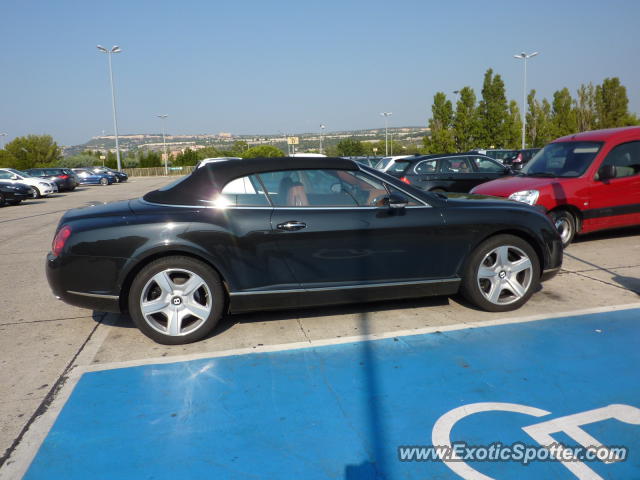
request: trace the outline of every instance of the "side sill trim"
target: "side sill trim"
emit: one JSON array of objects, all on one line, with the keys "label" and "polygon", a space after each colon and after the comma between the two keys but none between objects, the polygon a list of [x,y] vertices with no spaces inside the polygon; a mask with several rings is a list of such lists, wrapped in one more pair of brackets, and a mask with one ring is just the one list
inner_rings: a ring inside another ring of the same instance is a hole
[{"label": "side sill trim", "polygon": [[119,299],[119,295],[112,295],[98,294],[82,292],[67,290],[67,293],[82,296],[94,298],[106,299],[111,300],[117,300]]},{"label": "side sill trim", "polygon": [[277,294],[304,293],[330,291],[336,291],[354,289],[359,289],[402,286],[423,285],[460,282],[461,278],[455,278],[451,279],[442,279],[421,281],[403,282],[396,282],[361,285],[354,285],[334,287],[328,287],[306,288],[281,290],[259,291],[229,292],[229,296],[247,296],[254,295]]}]

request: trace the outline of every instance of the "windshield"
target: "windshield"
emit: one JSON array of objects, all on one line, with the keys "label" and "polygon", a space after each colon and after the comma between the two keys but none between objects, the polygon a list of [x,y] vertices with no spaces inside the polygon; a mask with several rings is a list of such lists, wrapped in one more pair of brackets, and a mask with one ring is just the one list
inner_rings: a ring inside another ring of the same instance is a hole
[{"label": "windshield", "polygon": [[8,169],[10,172],[21,177],[29,178],[33,176],[25,172],[14,169]]},{"label": "windshield", "polygon": [[407,169],[411,162],[409,161],[398,160],[385,172],[390,173],[404,173]]},{"label": "windshield", "polygon": [[559,142],[549,144],[537,153],[533,158],[521,171],[520,175],[527,176],[572,177],[577,177],[583,174],[591,164],[601,147],[602,142]]},{"label": "windshield", "polygon": [[379,170],[384,170],[392,159],[392,157],[384,157],[376,164],[375,168]]}]

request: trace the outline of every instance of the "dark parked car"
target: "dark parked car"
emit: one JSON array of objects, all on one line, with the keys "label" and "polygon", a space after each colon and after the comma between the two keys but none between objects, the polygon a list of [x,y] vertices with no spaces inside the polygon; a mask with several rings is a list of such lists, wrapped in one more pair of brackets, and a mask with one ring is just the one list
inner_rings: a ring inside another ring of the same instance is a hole
[{"label": "dark parked car", "polygon": [[139,330],[160,343],[177,344],[195,341],[207,335],[225,313],[450,294],[460,291],[471,303],[490,311],[508,311],[522,306],[536,290],[540,281],[554,275],[561,266],[562,248],[557,230],[543,213],[522,203],[469,195],[444,195],[425,192],[356,162],[337,158],[262,158],[213,162],[142,198],[70,210],[60,220],[47,261],[47,276],[54,295],[71,304],[101,311],[128,311]]},{"label": "dark parked car", "polygon": [[73,191],[79,183],[78,178],[71,169],[63,168],[33,168],[25,171],[32,176],[46,179],[54,182],[57,186],[59,191]]},{"label": "dark parked car", "polygon": [[501,149],[475,149],[471,152],[481,154],[489,157],[501,163],[503,163],[505,159],[514,156],[518,152],[517,150]]},{"label": "dark parked car", "polygon": [[541,149],[539,148],[530,148],[516,151],[513,155],[504,159],[504,165],[508,166],[515,170],[519,170],[531,160]]},{"label": "dark parked car", "polygon": [[108,167],[97,166],[88,168],[94,173],[101,173],[106,174],[112,177],[115,183],[125,182],[128,180],[128,176],[126,173],[114,170]]},{"label": "dark parked car", "polygon": [[510,168],[506,167],[486,156],[470,153],[472,154],[445,154],[409,157],[397,160],[385,173],[395,176],[404,182],[426,191],[467,193],[477,185],[509,175],[513,174]]},{"label": "dark parked car", "polygon": [[87,185],[102,185],[104,186],[109,185],[115,182],[114,177],[106,174],[107,173],[96,173],[89,169],[75,168],[74,167],[73,171],[77,177],[80,184]]},{"label": "dark parked car", "polygon": [[22,201],[32,197],[33,193],[32,188],[26,184],[14,183],[4,181],[0,181],[0,207],[7,205],[19,205]]}]

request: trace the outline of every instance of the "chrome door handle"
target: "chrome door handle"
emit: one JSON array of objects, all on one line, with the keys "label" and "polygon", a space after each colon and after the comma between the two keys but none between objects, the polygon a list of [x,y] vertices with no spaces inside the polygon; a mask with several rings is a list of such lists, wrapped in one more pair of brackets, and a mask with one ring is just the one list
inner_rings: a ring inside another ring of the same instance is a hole
[{"label": "chrome door handle", "polygon": [[295,231],[303,229],[307,227],[306,223],[298,221],[288,221],[277,225],[277,228],[281,230],[290,231]]}]

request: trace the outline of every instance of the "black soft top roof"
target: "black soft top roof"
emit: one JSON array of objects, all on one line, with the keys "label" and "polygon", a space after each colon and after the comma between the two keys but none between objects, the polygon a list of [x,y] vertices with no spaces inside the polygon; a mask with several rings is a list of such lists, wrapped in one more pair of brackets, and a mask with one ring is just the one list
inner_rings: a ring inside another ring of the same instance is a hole
[{"label": "black soft top roof", "polygon": [[358,164],[354,161],[341,158],[319,157],[276,157],[278,158],[228,159],[210,163],[194,170],[191,174],[174,184],[148,193],[142,198],[146,201],[154,203],[177,205],[203,205],[203,200],[209,200],[223,189],[225,185],[234,179],[257,173],[287,170],[326,169],[359,170]]}]

